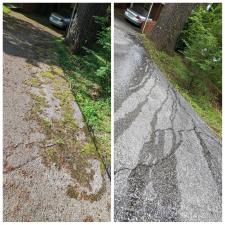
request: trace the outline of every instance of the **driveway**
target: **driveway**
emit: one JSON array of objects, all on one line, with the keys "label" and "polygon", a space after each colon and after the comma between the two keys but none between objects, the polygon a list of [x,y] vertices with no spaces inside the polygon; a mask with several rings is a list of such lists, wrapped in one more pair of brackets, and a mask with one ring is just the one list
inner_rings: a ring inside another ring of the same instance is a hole
[{"label": "driveway", "polygon": [[221,142],[216,135],[196,113],[193,109],[166,79],[164,75],[147,55],[145,51],[137,37],[137,33],[121,19],[115,17],[114,34],[115,55],[114,72],[114,92],[115,96],[114,105],[114,121],[115,135],[114,152],[115,196],[114,203],[115,221],[222,221],[222,216],[222,153]]},{"label": "driveway", "polygon": [[66,222],[85,221],[110,221],[110,181],[102,165],[82,116],[81,112],[75,100],[63,71],[58,64],[58,59],[54,41],[60,34],[19,13],[11,12],[10,15],[4,14],[3,21],[3,101],[3,112],[4,132],[3,155],[4,171],[3,180],[3,220],[7,222],[62,221]]}]

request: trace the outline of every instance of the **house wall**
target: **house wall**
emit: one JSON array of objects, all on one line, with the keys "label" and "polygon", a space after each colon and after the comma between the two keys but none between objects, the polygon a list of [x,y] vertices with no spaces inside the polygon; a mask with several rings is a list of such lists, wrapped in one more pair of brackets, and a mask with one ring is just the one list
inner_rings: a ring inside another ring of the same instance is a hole
[{"label": "house wall", "polygon": [[130,7],[130,3],[116,3],[113,5],[117,8],[125,10],[126,9],[129,7]]},{"label": "house wall", "polygon": [[152,8],[150,16],[153,20],[153,21],[157,21],[158,18],[160,14],[163,7],[163,4],[159,3],[154,3]]}]

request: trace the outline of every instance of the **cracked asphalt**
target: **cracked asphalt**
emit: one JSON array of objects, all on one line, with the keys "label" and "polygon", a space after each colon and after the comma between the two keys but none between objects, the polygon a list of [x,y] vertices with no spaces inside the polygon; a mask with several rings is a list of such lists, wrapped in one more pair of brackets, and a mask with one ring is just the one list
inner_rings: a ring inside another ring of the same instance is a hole
[{"label": "cracked asphalt", "polygon": [[115,138],[114,151],[115,174],[114,205],[115,221],[222,221],[222,183],[221,179],[222,167],[222,149],[221,142],[216,135],[177,91],[172,86],[166,79],[164,75],[149,58],[137,37],[137,33],[125,20],[115,17],[114,34],[114,57],[115,61],[114,68],[114,92],[115,96],[114,105],[115,112],[114,117]]}]

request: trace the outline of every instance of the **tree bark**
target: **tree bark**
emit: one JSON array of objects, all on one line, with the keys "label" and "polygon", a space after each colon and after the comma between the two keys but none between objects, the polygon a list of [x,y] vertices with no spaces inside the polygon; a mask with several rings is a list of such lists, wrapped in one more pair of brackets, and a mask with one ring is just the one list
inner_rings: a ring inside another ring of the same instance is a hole
[{"label": "tree bark", "polygon": [[177,39],[193,9],[195,8],[197,4],[195,3],[167,3],[163,8],[160,15],[158,20],[155,26],[149,34],[148,37],[154,42],[157,49],[159,50],[163,50],[170,54],[174,51]]},{"label": "tree bark", "polygon": [[95,42],[97,33],[100,28],[100,25],[96,23],[95,18],[95,16],[104,16],[106,15],[106,11],[109,4],[95,3],[80,3],[82,4],[78,4],[78,7],[76,13],[72,22],[70,28],[67,33],[66,40],[66,41],[70,46],[71,50],[74,52],[79,52],[83,46],[88,47],[93,43]]}]

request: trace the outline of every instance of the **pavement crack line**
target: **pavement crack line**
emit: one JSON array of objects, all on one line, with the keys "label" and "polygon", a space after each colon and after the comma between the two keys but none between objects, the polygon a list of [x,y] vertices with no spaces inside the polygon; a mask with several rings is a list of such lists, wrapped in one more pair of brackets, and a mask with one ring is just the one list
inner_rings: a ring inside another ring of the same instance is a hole
[{"label": "pavement crack line", "polygon": [[221,147],[222,147],[222,145],[220,141],[216,140],[217,139],[213,137],[207,133],[206,132],[198,131],[199,134],[201,134],[205,135],[211,139],[215,142]]},{"label": "pavement crack line", "polygon": [[[19,165],[14,167],[13,165],[11,169],[10,172],[14,171],[18,169],[20,169],[29,163],[36,160],[36,159],[40,157],[38,156],[33,156],[35,157],[30,157],[32,158],[23,163]],[[4,172],[7,173],[9,172]]]},{"label": "pavement crack line", "polygon": [[[167,87],[165,99],[162,102],[159,107],[155,112],[152,120],[150,123],[152,133],[150,137],[150,141],[146,142],[143,147],[139,155],[139,160],[137,166],[133,169],[131,171],[128,178],[128,190],[124,199],[125,201],[125,206],[122,211],[122,221],[132,221],[132,219],[137,217],[137,212],[141,204],[142,206],[142,196],[148,182],[149,178],[149,173],[150,169],[157,161],[155,163],[155,159],[162,157],[162,153],[164,146],[164,139],[165,133],[163,132],[160,134],[161,140],[158,144],[155,145],[155,141],[156,135],[154,133],[158,118],[158,114],[162,109],[164,105],[167,101],[169,97],[169,88]],[[150,152],[152,156],[149,161],[149,156]]]},{"label": "pavement crack line", "polygon": [[[153,86],[150,88],[149,93],[146,97],[144,101],[139,103],[136,108],[132,111],[126,114],[125,117],[122,118],[114,122],[114,126],[116,130],[115,135],[114,133],[114,137],[115,143],[119,137],[133,124],[128,121],[133,121],[137,118],[143,107],[146,103],[148,100],[148,98],[151,94],[153,90],[156,86],[157,85],[157,81],[155,78]],[[120,129],[117,128],[119,127]]]},{"label": "pavement crack line", "polygon": [[222,177],[221,170],[218,166],[218,164],[217,160],[212,153],[211,153],[201,135],[196,129],[198,128],[196,126],[194,130],[194,131],[200,143],[201,149],[202,147],[203,154],[207,162],[209,168],[212,175],[213,179],[217,185],[217,190],[221,197],[222,195]]},{"label": "pavement crack line", "polygon": [[114,176],[115,176],[122,171],[127,170],[131,171],[133,169],[127,168],[121,168],[116,171],[114,171]]},{"label": "pavement crack line", "polygon": [[[142,88],[143,86],[144,88],[144,85],[148,82],[151,77],[152,79],[152,76],[155,70],[155,68],[153,68],[149,67],[148,71],[146,76],[144,76],[140,83],[134,86],[131,86],[129,89],[129,91],[136,92]],[[147,65],[148,66],[150,63],[147,64]]]},{"label": "pavement crack line", "polygon": [[169,87],[167,87],[166,94],[167,92],[166,97],[163,101],[160,106],[155,112],[153,116],[153,118],[151,122],[150,123],[152,130],[153,133],[155,131],[155,127],[157,122],[158,117],[158,113],[162,110],[163,105],[165,104],[168,99],[169,95],[168,96],[169,91]]},{"label": "pavement crack line", "polygon": [[[207,134],[204,132],[202,132],[197,130],[198,128],[192,116],[187,111],[185,107],[181,104],[178,94],[173,90],[173,91],[180,106],[187,115],[191,120],[194,127],[193,129],[201,147],[202,151],[207,163],[213,178],[213,179],[217,185],[217,189],[219,194],[222,195],[222,177],[221,170],[218,166],[218,164],[217,160],[209,150],[207,145],[201,136],[201,133]],[[218,141],[215,142],[218,143]],[[221,147],[221,144],[220,145]]]}]

